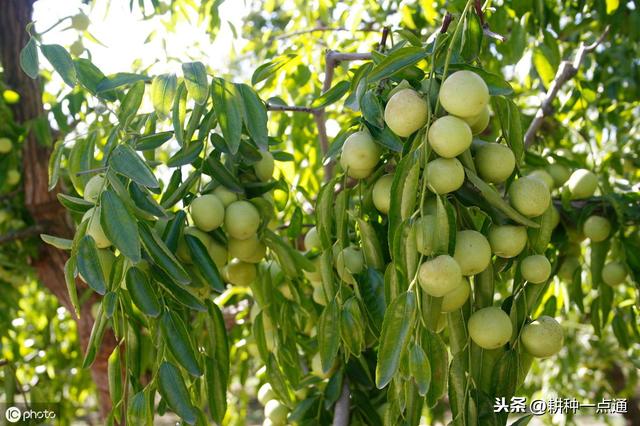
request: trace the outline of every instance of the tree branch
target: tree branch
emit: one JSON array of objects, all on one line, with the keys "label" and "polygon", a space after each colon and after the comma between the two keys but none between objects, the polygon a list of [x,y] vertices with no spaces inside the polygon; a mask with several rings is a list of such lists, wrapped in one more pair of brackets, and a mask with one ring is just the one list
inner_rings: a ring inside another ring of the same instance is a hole
[{"label": "tree branch", "polygon": [[524,138],[525,146],[528,147],[533,144],[536,134],[541,127],[545,118],[553,113],[553,102],[557,96],[560,89],[563,85],[577,74],[578,70],[582,63],[586,54],[592,52],[599,45],[600,45],[608,33],[610,28],[608,25],[603,32],[594,43],[589,45],[581,44],[573,61],[565,60],[561,63],[555,76],[548,89],[539,109],[526,132]]},{"label": "tree branch", "polygon": [[38,235],[43,232],[43,227],[36,225],[29,227],[16,231],[10,232],[4,235],[0,235],[0,245],[12,242],[16,240],[20,240],[24,239]]},{"label": "tree branch", "polygon": [[345,376],[343,383],[342,391],[340,397],[336,403],[334,412],[334,416],[332,426],[349,426],[350,408],[350,393],[348,380]]},{"label": "tree branch", "polygon": [[377,32],[377,30],[372,28],[365,28],[353,30],[345,27],[330,27],[321,25],[310,29],[296,31],[289,33],[280,35],[272,38],[272,40],[282,40],[294,37],[300,35],[308,34],[318,32],[354,32]]},{"label": "tree branch", "polygon": [[294,106],[284,105],[272,104],[266,103],[266,107],[268,111],[283,112],[298,112],[313,113],[316,111],[314,108],[302,106]]}]

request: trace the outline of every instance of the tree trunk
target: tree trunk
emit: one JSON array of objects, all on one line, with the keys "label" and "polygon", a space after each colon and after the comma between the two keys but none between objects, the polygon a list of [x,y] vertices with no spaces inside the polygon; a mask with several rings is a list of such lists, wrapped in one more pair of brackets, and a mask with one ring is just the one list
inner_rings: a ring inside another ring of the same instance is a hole
[{"label": "tree trunk", "polygon": [[[31,20],[34,0],[0,0],[0,62],[4,70],[4,81],[7,86],[20,94],[20,102],[13,106],[14,118],[16,122],[24,125],[33,119],[45,115],[42,100],[41,81],[32,79],[22,72],[19,63],[19,52],[28,41],[29,36],[24,29]],[[34,220],[45,233],[68,238],[73,235],[73,225],[64,209],[58,202],[56,196],[57,190],[48,192],[48,164],[51,148],[40,145],[33,132],[29,132],[24,142],[22,171],[26,208]],[[57,297],[59,301],[76,319],[82,349],[86,349],[93,323],[91,315],[91,307],[97,298],[90,297],[82,306],[80,318],[76,318],[68,295],[64,278],[64,266],[68,257],[67,253],[46,244],[40,244],[37,258],[33,259],[32,265],[36,270],[41,282]],[[92,376],[97,387],[101,413],[104,418],[109,411],[111,406],[108,390],[107,359],[116,342],[111,332],[105,334],[105,339],[92,368]],[[78,280],[78,291],[86,289],[86,285]]]}]

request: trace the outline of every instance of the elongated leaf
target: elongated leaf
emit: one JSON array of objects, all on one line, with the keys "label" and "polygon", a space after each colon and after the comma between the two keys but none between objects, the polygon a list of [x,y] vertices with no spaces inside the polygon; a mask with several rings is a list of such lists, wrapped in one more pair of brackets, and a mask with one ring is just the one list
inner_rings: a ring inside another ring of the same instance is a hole
[{"label": "elongated leaf", "polygon": [[145,88],[145,83],[142,81],[137,81],[129,90],[124,98],[121,103],[120,107],[118,111],[118,117],[120,121],[125,122],[130,117],[136,114],[142,102],[144,96]]},{"label": "elongated leaf", "polygon": [[187,286],[191,280],[188,274],[169,250],[161,239],[151,230],[145,225],[141,223],[139,227],[140,237],[143,245],[155,263],[176,282]]},{"label": "elongated leaf", "polygon": [[207,157],[205,168],[205,172],[229,189],[235,192],[243,192],[243,187],[237,179],[222,163],[221,161],[212,154]]},{"label": "elongated leaf", "polygon": [[225,325],[225,321],[221,309],[210,299],[206,301],[208,315],[206,319],[206,324],[210,346],[209,351],[217,362],[224,376],[228,377],[230,365],[229,354],[229,343]]},{"label": "elongated leaf", "polygon": [[391,302],[387,309],[383,323],[378,354],[376,369],[376,386],[380,389],[384,388],[391,380],[397,371],[400,363],[401,356],[404,351],[414,324],[416,312],[416,295],[412,292],[406,292]]},{"label": "elongated leaf", "polygon": [[127,177],[141,185],[153,188],[159,188],[159,183],[149,167],[135,152],[130,146],[121,144],[116,147],[112,153],[109,162],[112,169],[118,173]]},{"label": "elongated leaf", "polygon": [[87,368],[92,365],[96,357],[98,349],[100,348],[106,327],[108,321],[103,311],[102,304],[99,304],[98,312],[96,314],[94,323],[90,335],[86,353],[83,361],[82,368]]},{"label": "elongated leaf", "polygon": [[152,150],[161,146],[166,142],[170,140],[173,136],[173,131],[165,131],[144,136],[140,137],[136,140],[135,149],[141,151],[148,150]]},{"label": "elongated leaf", "polygon": [[64,270],[65,282],[71,303],[74,309],[76,317],[80,317],[80,308],[78,296],[77,292],[76,281],[74,274],[75,268],[75,262],[73,258],[69,258],[65,263]]},{"label": "elongated leaf", "polygon": [[318,338],[319,350],[323,371],[328,372],[333,366],[339,348],[340,338],[340,310],[334,298],[325,308],[320,318],[318,328]]},{"label": "elongated leaf", "polygon": [[384,278],[381,273],[371,268],[368,268],[365,278],[359,282],[360,286],[360,291],[364,304],[365,310],[371,319],[377,335],[381,328],[384,318],[386,307],[384,289]]},{"label": "elongated leaf", "polygon": [[398,49],[387,56],[381,61],[373,67],[367,78],[370,84],[389,77],[406,68],[416,64],[427,56],[427,53],[425,49],[421,47],[410,46]]},{"label": "elongated leaf", "polygon": [[123,396],[122,369],[120,361],[120,347],[116,346],[108,359],[108,380],[109,392],[113,406],[117,406]]},{"label": "elongated leaf", "polygon": [[30,38],[27,44],[23,48],[20,53],[20,64],[22,69],[29,77],[33,79],[37,78],[39,71],[39,64],[37,46],[35,40],[32,38]]},{"label": "elongated leaf", "polygon": [[357,222],[361,237],[361,242],[364,255],[367,266],[379,270],[385,269],[384,259],[381,245],[378,237],[372,225],[358,217]]},{"label": "elongated leaf", "polygon": [[137,208],[155,217],[167,217],[167,213],[149,193],[147,189],[142,187],[135,183],[131,183],[129,186],[129,194],[131,199]]},{"label": "elongated leaf", "polygon": [[207,102],[209,88],[205,65],[199,62],[182,63],[182,69],[187,90],[189,94],[195,101],[199,105],[203,105]]},{"label": "elongated leaf", "polygon": [[376,127],[382,129],[384,128],[384,111],[381,103],[374,90],[368,90],[362,97],[360,101],[360,109],[365,120]]},{"label": "elongated leaf", "polygon": [[466,376],[465,371],[466,353],[461,351],[454,356],[449,369],[449,399],[450,401],[452,414],[454,418],[465,418],[465,392]]},{"label": "elongated leaf", "polygon": [[202,371],[200,367],[185,325],[181,318],[176,314],[172,312],[164,312],[161,317],[160,322],[161,330],[167,346],[172,354],[179,363],[183,367],[192,375],[196,377],[202,375]]},{"label": "elongated leaf", "polygon": [[235,85],[220,78],[214,78],[212,84],[212,97],[217,119],[225,139],[226,144],[232,154],[237,154],[240,144],[240,139],[242,128],[242,100]]},{"label": "elongated leaf", "polygon": [[504,397],[508,400],[515,394],[517,381],[518,369],[518,353],[514,350],[509,350],[496,362],[494,369],[491,394],[497,396]]},{"label": "elongated leaf", "polygon": [[205,357],[205,372],[207,396],[211,416],[216,423],[221,424],[227,409],[227,379],[224,367],[220,365],[219,360],[209,357]]},{"label": "elongated leaf", "polygon": [[[97,95],[97,88],[101,82],[107,79],[104,74],[88,59],[82,58],[78,58],[74,60],[74,65],[79,83],[87,89],[92,95]],[[102,94],[101,97],[108,100],[113,101],[117,98],[110,93],[106,94]]]},{"label": "elongated leaf", "polygon": [[173,74],[163,74],[154,78],[151,85],[151,97],[153,106],[159,118],[162,119],[169,117],[173,103],[177,88],[177,77]]},{"label": "elongated leaf", "polygon": [[56,186],[58,182],[59,177],[60,165],[62,157],[64,145],[64,139],[60,139],[55,143],[53,151],[49,159],[49,163],[48,172],[49,180],[48,187],[49,191],[53,190]]},{"label": "elongated leaf", "polygon": [[268,150],[267,120],[267,113],[265,105],[254,90],[249,86],[245,84],[235,84],[241,96],[243,103],[243,120],[250,136],[261,149]]},{"label": "elongated leaf", "polygon": [[163,362],[158,371],[158,389],[161,395],[169,407],[188,424],[195,424],[197,417],[196,409],[191,403],[190,396],[181,374],[178,368],[168,362]]},{"label": "elongated leaf", "polygon": [[341,81],[330,89],[313,100],[311,104],[312,108],[320,109],[332,104],[339,100],[349,91],[350,85],[348,81]]},{"label": "elongated leaf", "polygon": [[72,240],[67,239],[53,236],[46,234],[40,234],[41,239],[46,243],[52,246],[62,250],[71,250],[72,246]]},{"label": "elongated leaf", "polygon": [[60,193],[59,192],[56,196],[58,200],[66,209],[77,212],[83,213],[95,206],[94,204],[81,198],[75,197]]},{"label": "elongated leaf", "polygon": [[94,168],[94,152],[95,148],[96,134],[92,133],[85,138],[77,139],[68,157],[67,166],[69,177],[76,190],[79,194],[83,194],[83,190],[91,176],[87,174],[78,175],[78,173],[86,171]]},{"label": "elongated leaf", "polygon": [[176,284],[168,277],[164,273],[160,273],[163,279],[157,279],[158,272],[154,270],[154,277],[157,281],[167,292],[171,296],[180,304],[193,310],[201,312],[206,312],[207,308],[200,299],[184,288]]},{"label": "elongated leaf", "polygon": [[431,368],[428,357],[420,346],[413,344],[409,351],[409,369],[415,381],[418,388],[418,393],[422,396],[426,396],[431,382]]},{"label": "elongated leaf", "polygon": [[148,77],[142,75],[130,73],[117,73],[104,78],[96,87],[96,92],[104,92],[109,91],[122,86],[137,82],[141,80],[148,81]]},{"label": "elongated leaf", "polygon": [[[91,236],[85,235],[80,241],[78,249],[77,266],[80,273],[89,286],[100,295],[104,295],[107,288],[104,275],[98,253],[95,241]],[[97,218],[93,218],[92,220],[97,220]]]},{"label": "elongated leaf", "polygon": [[161,305],[153,288],[150,283],[147,275],[140,269],[134,266],[126,272],[126,284],[133,303],[145,314],[152,317],[159,317],[161,310]]},{"label": "elongated leaf", "polygon": [[438,334],[430,330],[426,329],[423,334],[422,339],[422,346],[430,361],[431,367],[431,385],[427,394],[427,403],[432,408],[444,394],[447,382],[448,360],[448,354],[446,346]]},{"label": "elongated leaf", "polygon": [[334,181],[331,181],[320,189],[317,199],[315,212],[317,229],[322,243],[322,247],[326,250],[330,249],[332,245],[333,225],[334,217],[333,212],[334,198],[335,196],[333,186]]},{"label": "elongated leaf", "polygon": [[254,72],[251,79],[251,84],[255,86],[258,83],[268,78],[288,63],[298,55],[294,54],[288,54],[279,57],[274,60],[264,64],[258,67]]},{"label": "elongated leaf", "polygon": [[366,122],[367,127],[369,130],[375,142],[385,148],[395,152],[402,152],[403,146],[402,140],[396,135],[387,127],[380,129],[374,125],[370,124]]},{"label": "elongated leaf", "polygon": [[108,189],[103,191],[100,200],[101,208],[100,223],[106,235],[115,247],[128,258],[134,262],[138,262],[141,257],[141,250],[137,222],[128,211],[125,205],[113,191]]},{"label": "elongated leaf", "polygon": [[167,167],[180,167],[189,164],[193,163],[203,149],[205,143],[195,140],[190,143],[191,144],[186,145],[169,159],[167,162]]},{"label": "elongated leaf", "polygon": [[222,293],[225,289],[225,285],[216,265],[211,258],[206,248],[199,238],[192,235],[185,235],[184,237],[190,253],[195,264],[213,290]]},{"label": "elongated leaf", "polygon": [[61,76],[65,83],[71,87],[75,87],[77,80],[76,70],[71,56],[64,47],[56,44],[50,45],[41,45],[41,51],[43,54],[51,64],[57,73]]},{"label": "elongated leaf", "polygon": [[184,82],[181,82],[178,86],[173,100],[172,113],[172,121],[175,137],[178,143],[182,146],[185,144],[184,137],[184,124],[186,117],[186,108],[187,94]]}]

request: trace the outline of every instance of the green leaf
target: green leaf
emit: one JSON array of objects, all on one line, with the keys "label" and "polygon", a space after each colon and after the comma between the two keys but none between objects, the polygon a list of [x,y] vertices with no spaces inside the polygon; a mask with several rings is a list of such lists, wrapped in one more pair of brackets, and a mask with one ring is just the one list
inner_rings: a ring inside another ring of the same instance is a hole
[{"label": "green leaf", "polygon": [[35,40],[31,37],[28,42],[21,51],[19,59],[22,70],[31,78],[34,79],[38,77],[39,69],[39,64],[37,46]]},{"label": "green leaf", "polygon": [[313,100],[311,104],[311,108],[317,109],[321,109],[338,101],[349,91],[350,85],[348,81],[342,81],[337,84]]},{"label": "green leaf", "polygon": [[158,181],[149,167],[135,152],[132,148],[127,145],[119,144],[113,151],[109,160],[109,164],[114,171],[131,179],[141,185],[152,188],[159,188],[160,186]]},{"label": "green leaf", "polygon": [[430,407],[434,407],[440,398],[444,395],[447,383],[448,361],[448,355],[447,348],[438,334],[430,330],[425,329],[422,336],[422,346],[430,361],[431,369],[431,385],[427,394],[427,402]]},{"label": "green leaf", "polygon": [[242,101],[235,85],[220,78],[214,78],[212,82],[212,97],[217,119],[225,139],[227,146],[232,154],[237,154],[240,144],[240,139],[242,128]]},{"label": "green leaf", "polygon": [[227,378],[225,374],[225,369],[217,359],[207,356],[205,358],[205,375],[206,381],[207,399],[211,416],[217,424],[221,424],[227,409]]},{"label": "green leaf", "polygon": [[107,370],[109,392],[113,406],[117,406],[122,399],[123,395],[122,370],[120,359],[120,346],[116,346],[112,352],[108,359],[108,372]]},{"label": "green leaf", "polygon": [[108,322],[102,308],[102,304],[99,304],[98,311],[95,316],[95,320],[92,328],[87,346],[87,351],[83,360],[82,368],[87,368],[91,366],[95,360],[97,352],[101,345],[107,323]]},{"label": "green leaf", "polygon": [[203,105],[207,102],[209,88],[206,69],[204,65],[200,62],[191,62],[189,63],[183,63],[182,68],[185,82],[188,93],[195,101],[199,105]]},{"label": "green leaf", "polygon": [[358,227],[361,237],[361,243],[366,263],[368,267],[379,270],[383,270],[385,266],[381,243],[372,225],[360,218],[357,218]]},{"label": "green leaf", "polygon": [[334,298],[325,308],[319,320],[318,329],[318,340],[319,350],[323,371],[326,373],[332,368],[339,349],[340,339],[340,310]]},{"label": "green leaf", "polygon": [[222,162],[212,153],[212,154],[208,156],[206,160],[204,172],[212,177],[217,181],[232,191],[240,193],[244,192],[243,188],[236,176],[228,170]]},{"label": "green leaf", "polygon": [[170,408],[188,424],[195,424],[197,417],[196,409],[191,403],[190,396],[182,376],[178,368],[168,362],[163,362],[160,366],[158,372],[158,389],[162,397]]},{"label": "green leaf", "polygon": [[[87,89],[91,94],[96,95],[99,84],[107,79],[105,76],[90,60],[82,58],[74,59],[74,65],[79,83]],[[106,93],[103,97],[110,100],[115,100],[115,97],[111,96],[106,96]]]},{"label": "green leaf", "polygon": [[117,88],[126,85],[142,80],[146,81],[150,80],[146,76],[132,73],[118,73],[105,77],[96,87],[96,92],[106,92]]},{"label": "green leaf", "polygon": [[133,302],[144,314],[154,318],[159,316],[161,312],[161,305],[155,292],[149,281],[149,279],[145,272],[134,266],[129,268],[126,274],[126,285]]},{"label": "green leaf", "polygon": [[258,67],[254,72],[251,79],[251,84],[255,86],[258,83],[270,77],[271,76],[297,56],[296,54],[287,54],[279,57],[272,61],[266,63]]},{"label": "green leaf", "polygon": [[228,338],[225,326],[225,321],[221,309],[210,299],[206,301],[208,314],[206,320],[206,324],[209,342],[209,352],[217,362],[223,375],[228,378],[230,365],[229,354],[229,345]]},{"label": "green leaf", "polygon": [[79,194],[82,194],[85,186],[91,176],[87,174],[78,175],[78,173],[94,168],[94,154],[96,137],[94,133],[85,138],[77,139],[68,157],[67,166],[69,177],[74,187]]},{"label": "green leaf", "polygon": [[494,367],[493,378],[491,390],[491,394],[497,396],[504,397],[508,400],[515,394],[517,381],[518,369],[518,353],[514,350],[507,350],[496,363]]},{"label": "green leaf", "polygon": [[170,140],[173,136],[173,131],[166,131],[143,136],[137,138],[135,144],[135,149],[139,151],[150,150],[156,149],[161,146],[166,142]]},{"label": "green leaf", "polygon": [[365,122],[366,126],[370,132],[375,142],[383,147],[395,152],[402,152],[403,148],[403,144],[401,139],[396,135],[387,127],[380,129],[373,125],[368,122]]},{"label": "green leaf", "polygon": [[81,198],[75,197],[60,193],[59,192],[56,196],[59,202],[67,209],[76,212],[83,213],[94,207],[94,204]]},{"label": "green leaf", "polygon": [[142,81],[137,81],[129,90],[124,98],[121,103],[118,112],[118,117],[121,122],[126,122],[128,118],[136,114],[142,102],[144,96],[145,88],[145,83]]},{"label": "green leaf", "polygon": [[191,281],[190,277],[175,257],[158,236],[144,224],[140,222],[139,230],[142,243],[144,247],[154,262],[158,266],[173,279],[179,284],[188,285]]},{"label": "green leaf", "polygon": [[167,162],[167,167],[180,167],[189,164],[193,163],[202,151],[204,147],[204,142],[193,140],[190,144],[186,145],[172,156]]},{"label": "green leaf", "polygon": [[466,417],[465,408],[466,391],[465,387],[466,381],[466,376],[465,372],[466,366],[466,358],[467,354],[463,351],[460,351],[454,356],[449,369],[449,387],[448,391],[450,404],[453,418],[460,418],[464,419]]},{"label": "green leaf", "polygon": [[249,86],[245,84],[235,84],[241,96],[243,104],[243,120],[249,134],[257,145],[264,150],[268,150],[267,115],[267,111],[265,105],[254,90]]},{"label": "green leaf", "polygon": [[60,165],[62,157],[64,145],[64,139],[59,139],[55,144],[52,152],[49,159],[48,170],[49,181],[48,184],[48,190],[51,191],[55,188],[58,182],[59,177]]},{"label": "green leaf", "polygon": [[78,296],[77,291],[75,274],[75,259],[72,257],[65,262],[64,271],[65,282],[71,303],[74,309],[76,317],[80,317],[80,308]]},{"label": "green leaf", "polygon": [[141,252],[140,241],[138,235],[138,228],[136,220],[131,216],[122,200],[112,191],[108,189],[102,192],[100,199],[101,212],[100,223],[106,235],[115,247],[123,254],[133,262],[138,262],[141,258]]},{"label": "green leaf", "polygon": [[383,129],[385,124],[384,119],[384,112],[382,104],[379,99],[374,90],[370,89],[363,95],[360,101],[360,109],[365,120],[372,125],[380,129]]},{"label": "green leaf", "polygon": [[376,331],[375,335],[378,335],[383,323],[386,306],[384,290],[384,278],[381,273],[371,268],[368,268],[364,279],[359,281],[360,291],[365,309],[371,320],[372,325]]},{"label": "green leaf", "polygon": [[192,375],[197,377],[203,374],[195,354],[194,349],[185,325],[183,321],[176,313],[167,311],[162,314],[160,321],[160,326],[165,342],[171,353],[180,364],[184,368]]},{"label": "green leaf", "polygon": [[46,234],[40,234],[41,239],[46,243],[52,246],[62,250],[71,250],[72,246],[72,240],[67,239],[53,236]]},{"label": "green leaf", "polygon": [[62,78],[66,84],[73,88],[77,82],[77,76],[73,60],[67,50],[61,46],[56,44],[50,45],[41,45],[41,51],[43,54],[51,64],[55,70]]},{"label": "green leaf", "polygon": [[159,118],[164,119],[168,118],[170,114],[177,88],[177,77],[173,74],[164,74],[154,78],[151,85],[151,97],[153,106]]},{"label": "green leaf", "polygon": [[406,347],[411,332],[413,328],[416,314],[416,296],[414,292],[405,292],[391,302],[386,311],[383,323],[377,360],[376,371],[376,386],[380,389],[384,388],[392,379],[399,367],[401,356]]},{"label": "green leaf", "polygon": [[410,46],[398,49],[392,52],[373,67],[367,78],[369,83],[374,83],[384,78],[387,78],[406,68],[416,64],[427,56],[427,53],[425,49],[421,47]]},{"label": "green leaf", "polygon": [[225,289],[225,285],[216,265],[211,258],[206,248],[199,238],[192,235],[184,235],[185,240],[192,257],[193,262],[203,275],[213,290],[222,293]]},{"label": "green leaf", "polygon": [[[77,266],[80,273],[89,286],[100,295],[104,295],[106,291],[106,284],[104,275],[96,246],[95,241],[91,236],[85,235],[80,241],[78,249]],[[95,218],[89,220],[96,220]]]},{"label": "green leaf", "polygon": [[426,396],[430,386],[431,380],[431,367],[428,358],[421,346],[413,344],[409,350],[409,370],[417,385],[418,389],[418,393],[422,396]]},{"label": "green leaf", "polygon": [[173,100],[172,113],[172,121],[175,137],[179,145],[183,146],[185,142],[184,139],[184,124],[186,116],[186,108],[187,94],[184,82],[181,82],[178,86]]}]

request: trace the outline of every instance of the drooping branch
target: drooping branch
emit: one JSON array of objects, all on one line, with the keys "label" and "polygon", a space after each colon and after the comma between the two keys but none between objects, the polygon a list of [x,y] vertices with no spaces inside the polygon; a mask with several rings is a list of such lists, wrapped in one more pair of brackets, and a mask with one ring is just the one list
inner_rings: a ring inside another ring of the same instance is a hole
[{"label": "drooping branch", "polygon": [[562,86],[576,75],[583,61],[586,54],[595,50],[603,41],[610,29],[608,25],[603,32],[594,43],[587,45],[581,44],[577,51],[573,61],[568,60],[562,61],[554,78],[550,84],[542,103],[526,132],[524,138],[525,146],[528,147],[532,145],[535,139],[536,134],[542,126],[545,118],[553,113],[553,102]]},{"label": "drooping branch", "polygon": [[43,232],[43,228],[37,224],[33,226],[29,227],[2,235],[0,235],[0,245],[12,242],[17,240],[21,240],[32,237],[38,235]]}]

